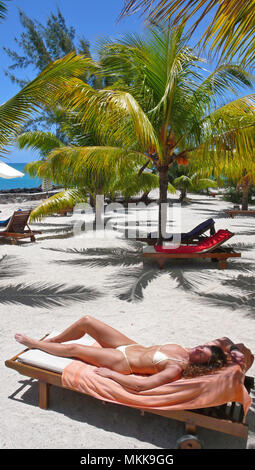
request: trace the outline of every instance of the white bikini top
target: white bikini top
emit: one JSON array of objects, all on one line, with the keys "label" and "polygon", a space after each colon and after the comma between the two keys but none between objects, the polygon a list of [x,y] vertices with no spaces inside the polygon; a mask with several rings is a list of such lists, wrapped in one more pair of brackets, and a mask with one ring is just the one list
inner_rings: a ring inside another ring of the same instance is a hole
[{"label": "white bikini top", "polygon": [[162,346],[159,348],[158,348],[154,354],[153,359],[153,364],[155,365],[163,361],[168,360],[172,360],[176,362],[184,363],[188,362],[187,361],[183,359],[179,359],[172,357],[168,356],[164,353],[160,351],[161,347],[164,347]]}]

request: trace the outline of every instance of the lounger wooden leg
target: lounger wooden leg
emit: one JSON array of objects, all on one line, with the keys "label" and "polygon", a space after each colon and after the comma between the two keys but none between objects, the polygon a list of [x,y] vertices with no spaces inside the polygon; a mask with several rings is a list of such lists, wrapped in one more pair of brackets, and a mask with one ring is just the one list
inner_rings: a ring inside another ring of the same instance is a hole
[{"label": "lounger wooden leg", "polygon": [[193,424],[185,423],[185,432],[188,434],[194,434],[194,436],[197,432],[197,427]]},{"label": "lounger wooden leg", "polygon": [[165,258],[158,258],[157,261],[160,269],[163,269],[165,262]]},{"label": "lounger wooden leg", "polygon": [[41,380],[39,380],[39,404],[40,408],[44,409],[48,409],[49,405],[49,384]]},{"label": "lounger wooden leg", "polygon": [[226,269],[227,267],[227,261],[225,260],[220,260],[219,263],[219,268],[222,269]]}]

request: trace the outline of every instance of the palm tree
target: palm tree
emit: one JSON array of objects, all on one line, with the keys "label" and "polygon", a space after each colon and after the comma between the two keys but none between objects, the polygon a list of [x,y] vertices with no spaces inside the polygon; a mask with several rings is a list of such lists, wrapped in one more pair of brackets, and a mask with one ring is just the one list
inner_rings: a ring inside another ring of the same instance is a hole
[{"label": "palm tree", "polygon": [[68,168],[72,167],[72,179],[82,177],[85,166],[91,170],[90,176],[96,179],[106,181],[114,172],[120,176],[127,174],[128,169],[140,166],[140,175],[148,163],[157,168],[159,179],[159,242],[162,240],[166,224],[164,210],[167,199],[169,169],[174,162],[199,155],[204,158],[214,151],[224,162],[224,158],[234,147],[245,161],[245,154],[253,148],[254,142],[255,107],[253,95],[231,100],[238,95],[239,87],[252,87],[252,78],[240,66],[233,64],[222,64],[213,72],[205,71],[205,60],[199,58],[187,44],[187,38],[183,35],[184,25],[173,28],[170,24],[166,27],[149,27],[145,38],[129,35],[118,43],[108,42],[101,48],[100,63],[93,66],[99,77],[107,77],[109,81],[123,82],[124,86],[117,90],[114,85],[97,91],[81,81],[74,79],[59,98],[59,102],[70,109],[85,132],[92,133],[100,145],[73,147],[62,147],[51,152],[48,158],[52,167],[64,167],[68,179]]},{"label": "palm tree", "polygon": [[187,190],[194,191],[200,191],[205,189],[209,189],[211,187],[215,187],[217,184],[217,182],[211,179],[203,178],[199,178],[199,177],[196,173],[191,176],[185,175],[181,175],[181,176],[174,179],[173,184],[175,188],[180,190],[180,201],[184,201],[187,195]]},{"label": "palm tree", "polygon": [[[127,0],[121,13],[120,17],[139,11],[146,15],[153,22],[159,23],[168,20],[174,20],[175,24],[184,20],[191,20],[192,24],[190,30],[191,34],[204,19],[206,26],[200,42],[204,47],[212,40],[211,50],[221,51],[221,59],[233,58],[236,55],[249,65],[253,66],[255,43],[254,38],[255,16],[255,0],[199,0],[157,0]],[[212,16],[208,21],[208,15]]]},{"label": "palm tree", "polygon": [[[100,90],[94,90],[88,85],[81,85],[67,93],[64,102],[73,108],[82,124],[95,133],[102,145],[95,147],[84,147],[79,149],[79,161],[76,172],[81,168],[82,162],[89,162],[95,171],[118,169],[134,162],[144,163],[149,162],[158,169],[160,194],[159,205],[159,231],[161,240],[165,224],[162,209],[167,200],[168,180],[168,171],[173,162],[198,154],[206,155],[215,148],[222,159],[231,145],[244,153],[254,145],[254,96],[250,95],[230,101],[238,94],[239,87],[252,87],[252,78],[240,66],[233,64],[222,64],[214,71],[205,75],[204,67],[205,61],[197,56],[187,44],[187,38],[183,36],[184,26],[174,27],[149,27],[145,38],[129,35],[118,43],[110,42],[101,47],[101,61],[97,73],[112,80],[123,80],[127,89],[118,90],[110,87]],[[57,161],[62,156],[70,157],[78,149],[67,148],[60,151],[55,150],[51,156],[52,161]]]},{"label": "palm tree", "polygon": [[199,152],[190,159],[190,171],[197,172],[198,170],[202,178],[208,178],[212,173],[216,181],[217,186],[222,187],[230,184],[235,185],[237,191],[241,191],[242,195],[242,210],[248,210],[248,197],[251,186],[255,185],[255,166],[254,151],[244,145],[244,149],[242,152],[242,148],[236,148],[232,149],[228,147],[226,152],[222,153],[210,148],[206,155],[202,152]]},{"label": "palm tree", "polygon": [[249,191],[252,185],[253,181],[249,174],[245,174],[240,180],[237,185],[237,190],[240,188],[242,192],[242,210],[248,210],[248,201]]}]

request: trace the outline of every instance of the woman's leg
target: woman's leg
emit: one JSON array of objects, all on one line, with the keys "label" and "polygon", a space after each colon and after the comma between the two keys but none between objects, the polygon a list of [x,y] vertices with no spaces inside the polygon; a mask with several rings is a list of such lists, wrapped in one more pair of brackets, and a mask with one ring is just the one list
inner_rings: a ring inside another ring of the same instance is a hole
[{"label": "woman's leg", "polygon": [[96,340],[102,347],[107,348],[115,348],[122,345],[135,344],[137,343],[126,336],[110,326],[106,324],[101,321],[89,316],[84,316],[61,333],[55,337],[44,341],[45,342],[63,343],[64,342],[76,340],[82,337],[87,334]]},{"label": "woman's leg", "polygon": [[15,338],[17,341],[31,349],[39,349],[47,353],[57,356],[79,359],[90,364],[111,369],[124,374],[129,374],[130,370],[127,366],[124,356],[121,352],[111,348],[96,348],[92,346],[86,346],[73,343],[69,344],[62,344],[36,340],[21,334],[16,334]]}]

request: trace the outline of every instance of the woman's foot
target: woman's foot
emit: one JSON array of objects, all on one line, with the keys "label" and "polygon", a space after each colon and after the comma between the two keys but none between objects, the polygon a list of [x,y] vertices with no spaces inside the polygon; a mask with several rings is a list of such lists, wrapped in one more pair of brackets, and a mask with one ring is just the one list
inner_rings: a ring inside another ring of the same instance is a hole
[{"label": "woman's foot", "polygon": [[36,346],[37,341],[25,335],[21,334],[17,334],[14,336],[16,341],[22,344],[31,349],[31,348],[35,348]]}]

